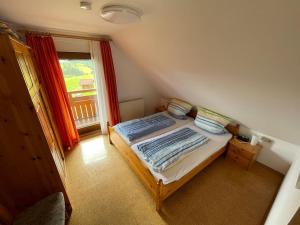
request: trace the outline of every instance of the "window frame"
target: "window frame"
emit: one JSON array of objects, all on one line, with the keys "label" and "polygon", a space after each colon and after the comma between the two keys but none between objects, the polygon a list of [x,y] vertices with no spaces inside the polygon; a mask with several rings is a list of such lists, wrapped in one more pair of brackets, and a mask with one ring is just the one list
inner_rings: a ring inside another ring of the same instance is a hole
[{"label": "window frame", "polygon": [[59,59],[72,60],[91,60],[91,55],[90,53],[82,52],[64,52],[58,51],[57,54]]}]

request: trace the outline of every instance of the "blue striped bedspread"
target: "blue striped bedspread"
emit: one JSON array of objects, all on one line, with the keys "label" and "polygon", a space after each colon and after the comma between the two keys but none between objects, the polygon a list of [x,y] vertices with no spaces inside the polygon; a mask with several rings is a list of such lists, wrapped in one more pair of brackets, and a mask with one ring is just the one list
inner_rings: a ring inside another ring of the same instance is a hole
[{"label": "blue striped bedspread", "polygon": [[137,150],[140,156],[147,162],[151,165],[152,169],[156,172],[162,172],[186,154],[194,150],[198,147],[206,143],[209,139],[205,136],[190,128],[186,127],[162,137],[141,143],[142,144],[137,144]]},{"label": "blue striped bedspread", "polygon": [[131,141],[142,137],[164,128],[166,128],[175,124],[176,122],[175,120],[167,116],[166,116],[159,113],[150,116],[139,119],[136,119],[124,122],[116,125],[114,128],[123,135],[123,137]]}]

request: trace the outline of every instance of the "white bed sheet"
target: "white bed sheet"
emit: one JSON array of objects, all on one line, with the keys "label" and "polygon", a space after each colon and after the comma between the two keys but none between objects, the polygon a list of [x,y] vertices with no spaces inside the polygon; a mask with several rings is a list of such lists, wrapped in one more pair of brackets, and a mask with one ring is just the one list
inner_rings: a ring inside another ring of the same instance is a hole
[{"label": "white bed sheet", "polygon": [[179,127],[189,124],[193,123],[194,119],[190,117],[189,117],[185,120],[180,120],[175,118],[170,115],[169,115],[167,111],[162,112],[160,113],[175,120],[176,123],[171,126],[157,131],[143,137],[130,141],[126,138],[125,138],[123,134],[116,129],[115,130],[122,138],[127,144],[131,146],[136,143],[138,143],[151,138],[158,136],[162,134],[173,130]]},{"label": "white bed sheet", "polygon": [[[221,135],[215,135],[205,131],[197,127],[192,123],[184,125],[173,130],[137,143],[131,146],[132,149],[139,158],[143,163],[150,171],[156,179],[157,181],[161,179],[164,185],[178,180],[188,173],[202,162],[226,145],[231,138],[233,134],[228,133]],[[150,165],[138,154],[137,145],[138,144],[160,137],[167,135],[174,132],[184,127],[189,127],[208,137],[209,141],[183,157],[174,164],[171,167],[160,173],[156,172],[152,170]]]}]

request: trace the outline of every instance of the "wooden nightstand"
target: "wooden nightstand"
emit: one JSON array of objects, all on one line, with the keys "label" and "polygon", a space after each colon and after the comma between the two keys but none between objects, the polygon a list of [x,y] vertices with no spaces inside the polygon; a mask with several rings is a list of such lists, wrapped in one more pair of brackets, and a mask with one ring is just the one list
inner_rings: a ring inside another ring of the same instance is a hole
[{"label": "wooden nightstand", "polygon": [[162,112],[167,110],[167,108],[163,105],[161,106],[156,107],[155,111],[158,113],[158,112]]},{"label": "wooden nightstand", "polygon": [[244,168],[248,170],[256,159],[257,155],[262,147],[262,146],[258,144],[254,146],[250,145],[250,143],[241,142],[235,138],[233,138],[229,143],[227,151],[227,158],[228,158],[234,161],[239,165]]}]

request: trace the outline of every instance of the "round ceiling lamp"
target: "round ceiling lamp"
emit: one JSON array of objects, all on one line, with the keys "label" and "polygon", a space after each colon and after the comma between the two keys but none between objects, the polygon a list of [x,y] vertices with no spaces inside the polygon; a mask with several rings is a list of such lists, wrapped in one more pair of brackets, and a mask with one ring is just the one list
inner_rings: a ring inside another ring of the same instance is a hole
[{"label": "round ceiling lamp", "polygon": [[101,11],[101,17],[105,20],[112,23],[119,24],[126,24],[136,22],[140,20],[142,15],[142,13],[141,11],[131,7],[122,5],[106,5],[108,6],[104,6]]}]

